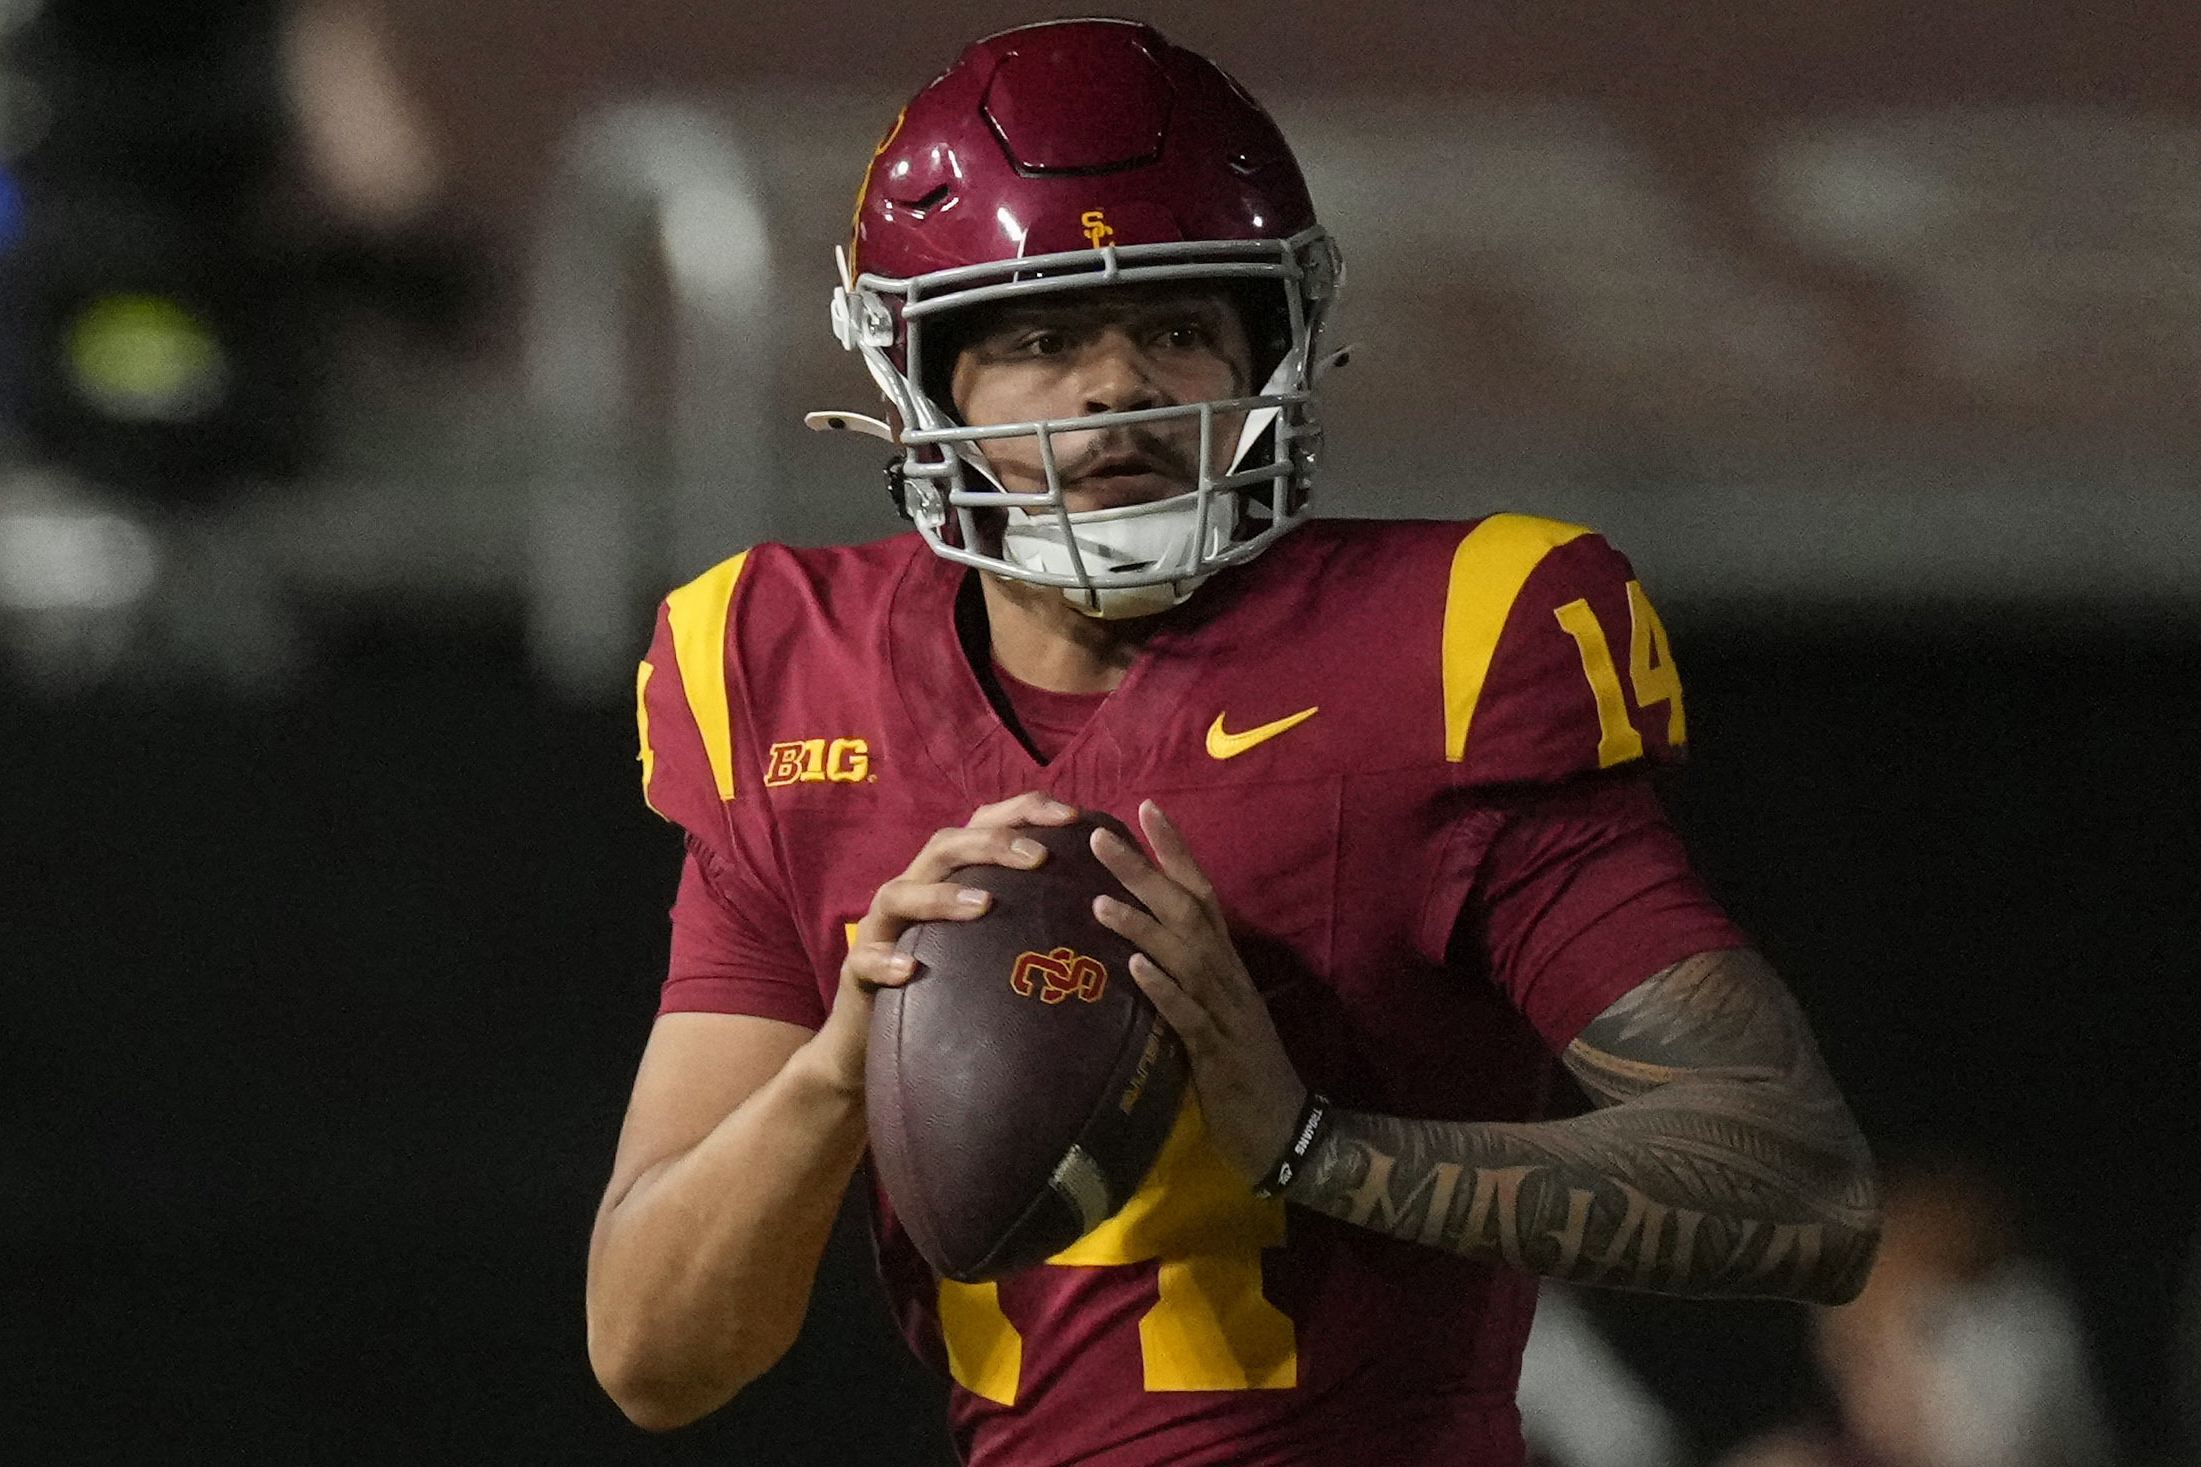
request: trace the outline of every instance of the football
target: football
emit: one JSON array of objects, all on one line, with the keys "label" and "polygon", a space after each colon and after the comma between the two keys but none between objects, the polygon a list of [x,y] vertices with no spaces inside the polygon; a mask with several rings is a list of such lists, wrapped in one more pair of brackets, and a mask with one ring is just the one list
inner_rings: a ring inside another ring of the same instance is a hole
[{"label": "football", "polygon": [[910,982],[877,995],[868,1033],[866,1086],[871,1157],[877,1180],[921,1255],[943,1276],[968,1283],[999,1278],[1043,1261],[1111,1217],[1139,1187],[1174,1123],[1189,1070],[1183,1047],[1128,972],[1133,945],[1097,922],[1091,904],[1099,893],[1135,900],[1090,852],[1089,838],[1098,824],[1131,838],[1112,817],[1089,816],[1072,825],[1024,830],[1050,852],[1036,869],[966,866],[948,879],[992,891],[994,901],[979,919],[916,924],[900,940],[919,965]]}]

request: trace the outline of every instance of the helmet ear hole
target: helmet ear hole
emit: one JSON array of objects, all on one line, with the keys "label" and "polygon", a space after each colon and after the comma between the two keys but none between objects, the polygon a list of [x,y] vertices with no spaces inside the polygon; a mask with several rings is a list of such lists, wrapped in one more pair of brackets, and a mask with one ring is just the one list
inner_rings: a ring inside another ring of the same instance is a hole
[{"label": "helmet ear hole", "polygon": [[899,516],[906,521],[914,521],[914,516],[908,501],[909,486],[905,475],[903,457],[898,454],[887,462],[884,468],[884,479],[887,498]]}]

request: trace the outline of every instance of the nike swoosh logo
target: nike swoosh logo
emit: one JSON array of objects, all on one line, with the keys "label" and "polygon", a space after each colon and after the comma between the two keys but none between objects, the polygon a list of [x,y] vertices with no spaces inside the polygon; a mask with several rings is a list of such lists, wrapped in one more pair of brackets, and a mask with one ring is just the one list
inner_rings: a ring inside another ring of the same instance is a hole
[{"label": "nike swoosh logo", "polygon": [[1310,707],[1295,714],[1237,733],[1227,732],[1224,726],[1225,714],[1219,714],[1207,731],[1205,745],[1207,754],[1218,760],[1229,759],[1287,731],[1319,712],[1319,707]]}]

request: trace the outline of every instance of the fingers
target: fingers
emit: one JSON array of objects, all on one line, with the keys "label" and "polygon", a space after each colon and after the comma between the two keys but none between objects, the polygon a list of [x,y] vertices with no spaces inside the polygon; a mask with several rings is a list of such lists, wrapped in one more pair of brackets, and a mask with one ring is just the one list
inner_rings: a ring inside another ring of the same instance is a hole
[{"label": "fingers", "polygon": [[[983,914],[991,903],[991,894],[981,888],[950,882],[924,882],[906,878],[897,878],[883,886],[875,897],[871,915],[885,918],[899,928],[918,922],[942,920],[969,920]],[[866,934],[862,940],[876,940]]]},{"label": "fingers", "polygon": [[975,865],[993,865],[1018,869],[1035,868],[1048,857],[1043,844],[1017,833],[1019,825],[1060,825],[1076,818],[1077,811],[1036,792],[1028,792],[1008,800],[978,808],[968,825],[936,831],[901,875],[883,887],[872,909],[876,915],[899,915],[906,921],[975,916],[981,911],[911,909],[908,888],[940,883],[955,869]]},{"label": "fingers", "polygon": [[1215,904],[1214,888],[1194,859],[1187,842],[1174,824],[1154,801],[1142,801],[1138,812],[1141,829],[1158,861],[1161,872],[1182,886],[1205,906],[1213,908]]},{"label": "fingers", "polygon": [[1156,1004],[1190,1042],[1186,1027],[1195,1014],[1201,1026],[1218,1029],[1230,1027],[1234,1006],[1241,998],[1231,978],[1237,967],[1236,955],[1227,938],[1202,929],[1191,932],[1171,928],[1147,913],[1104,895],[1093,904],[1097,920],[1138,947],[1130,965],[1140,984],[1152,996],[1159,980],[1190,1012],[1181,1016],[1158,998]]},{"label": "fingers", "polygon": [[1210,1053],[1220,1045],[1221,1033],[1209,1009],[1197,1001],[1161,966],[1141,952],[1134,955],[1129,964],[1130,973],[1161,1015],[1195,1055]]},{"label": "fingers", "polygon": [[[857,943],[892,943],[910,923],[937,920],[967,920],[983,914],[991,900],[985,892],[946,880],[958,868],[984,864],[1026,870],[1040,865],[1049,854],[1043,845],[1017,832],[1022,825],[1062,825],[1077,818],[1077,810],[1035,790],[978,808],[967,825],[936,831],[901,874],[882,886],[858,926]],[[866,970],[863,981],[876,984],[880,978]]]},{"label": "fingers", "polygon": [[1047,853],[1043,844],[1019,834],[1016,826],[958,827],[935,832],[897,880],[939,882],[951,871],[968,865],[993,865],[1027,869],[1043,862]]},{"label": "fingers", "polygon": [[924,882],[905,876],[890,881],[876,892],[872,906],[860,923],[842,966],[843,977],[865,994],[906,983],[917,972],[915,962],[895,944],[898,938],[912,923],[940,920],[969,920],[983,914],[991,903],[990,892],[950,882]]},{"label": "fingers", "polygon": [[966,824],[971,827],[992,827],[1020,824],[1060,826],[1076,819],[1079,811],[1038,791],[1028,791],[1008,799],[979,807]]},{"label": "fingers", "polygon": [[[1177,872],[1153,864],[1135,845],[1106,830],[1097,831],[1090,841],[1093,854],[1165,925],[1184,928],[1205,921],[1212,926],[1220,925],[1211,887],[1192,860],[1181,836],[1165,820],[1163,825]],[[1142,825],[1146,825],[1149,810],[1158,818],[1160,811],[1149,802],[1141,807]],[[1179,873],[1189,875],[1198,885],[1185,881]]]},{"label": "fingers", "polygon": [[916,972],[914,959],[890,942],[864,942],[852,947],[844,960],[843,972],[863,993],[873,993],[883,988],[902,986]]},{"label": "fingers", "polygon": [[[856,935],[858,944],[891,944],[913,923],[938,920],[961,921],[983,915],[991,901],[991,894],[980,888],[947,881],[925,879],[914,870],[880,887],[867,914],[859,922]],[[1037,864],[1032,860],[1019,856],[996,864]],[[956,861],[953,866],[972,864],[967,861]]]},{"label": "fingers", "polygon": [[1210,886],[1194,861],[1181,834],[1150,801],[1140,808],[1140,822],[1164,864],[1157,866],[1124,839],[1102,830],[1092,839],[1092,851],[1146,909],[1103,895],[1094,901],[1095,918],[1141,949],[1131,968],[1156,1005],[1191,1044],[1202,1034],[1217,1034],[1232,1026],[1230,1016],[1251,991]]},{"label": "fingers", "polygon": [[958,868],[981,865],[1028,869],[1040,865],[1049,854],[1042,844],[1018,834],[1019,826],[1059,826],[1077,819],[1077,810],[1034,790],[977,809],[965,826],[936,831],[903,872],[880,887],[856,928],[842,964],[839,995],[827,1024],[833,1048],[841,1057],[837,1070],[860,1084],[870,999],[882,989],[906,985],[920,970],[915,960],[897,946],[897,938],[915,922],[972,919],[985,913],[992,900],[990,892],[947,879]]}]

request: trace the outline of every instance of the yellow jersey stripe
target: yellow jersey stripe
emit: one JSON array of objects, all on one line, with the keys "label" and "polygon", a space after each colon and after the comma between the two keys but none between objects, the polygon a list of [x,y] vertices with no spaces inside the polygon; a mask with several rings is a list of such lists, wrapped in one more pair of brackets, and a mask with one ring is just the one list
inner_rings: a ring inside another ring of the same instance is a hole
[{"label": "yellow jersey stripe", "polygon": [[735,796],[731,717],[725,670],[725,640],[731,600],[747,551],[730,558],[667,596],[666,605],[675,655],[689,709],[702,738],[720,799],[730,802]]},{"label": "yellow jersey stripe", "polygon": [[650,789],[655,767],[655,756],[650,737],[647,688],[654,671],[653,665],[645,659],[639,664],[636,687],[636,714],[643,800],[645,804],[662,818],[664,814],[650,801]]},{"label": "yellow jersey stripe", "polygon": [[938,1285],[937,1305],[952,1378],[970,1392],[1001,1405],[1014,1405],[1018,1399],[1023,1351],[1023,1338],[1002,1310],[996,1281],[969,1284],[943,1278]]},{"label": "yellow jersey stripe", "polygon": [[1549,552],[1589,532],[1586,528],[1519,514],[1497,514],[1484,519],[1459,543],[1451,564],[1442,635],[1442,668],[1445,720],[1445,756],[1451,763],[1464,761],[1468,737],[1491,663],[1514,602],[1531,574]]}]

